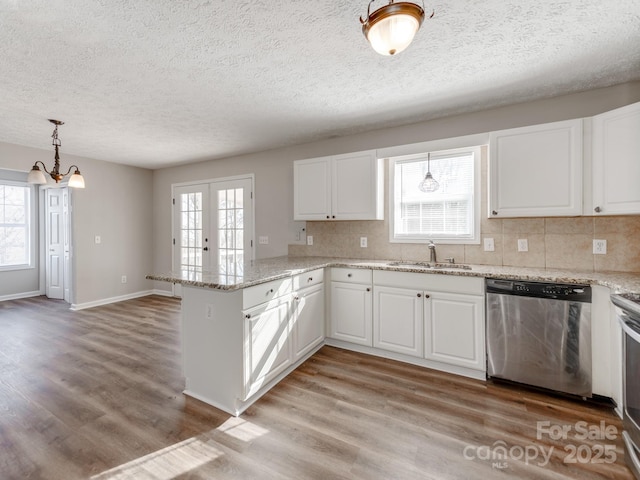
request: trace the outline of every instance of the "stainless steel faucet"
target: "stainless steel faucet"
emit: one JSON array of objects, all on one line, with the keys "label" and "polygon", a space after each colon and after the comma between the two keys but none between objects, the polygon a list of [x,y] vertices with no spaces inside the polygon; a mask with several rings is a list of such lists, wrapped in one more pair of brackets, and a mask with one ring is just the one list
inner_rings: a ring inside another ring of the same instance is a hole
[{"label": "stainless steel faucet", "polygon": [[430,251],[430,261],[431,263],[435,263],[437,262],[436,255],[436,246],[433,240],[428,240],[428,247]]}]

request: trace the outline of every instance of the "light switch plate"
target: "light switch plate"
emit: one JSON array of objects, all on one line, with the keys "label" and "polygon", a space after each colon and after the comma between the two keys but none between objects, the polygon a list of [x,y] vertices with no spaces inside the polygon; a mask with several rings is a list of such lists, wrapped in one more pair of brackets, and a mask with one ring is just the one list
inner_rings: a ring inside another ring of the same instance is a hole
[{"label": "light switch plate", "polygon": [[309,235],[307,237],[307,245],[312,246],[313,244],[313,236]]},{"label": "light switch plate", "polygon": [[526,239],[518,239],[518,252],[527,252],[528,250],[528,240]]},{"label": "light switch plate", "polygon": [[267,236],[259,236],[259,244],[266,245],[269,243],[269,237]]},{"label": "light switch plate", "polygon": [[367,248],[367,237],[360,237],[360,247],[363,248]]},{"label": "light switch plate", "polygon": [[98,235],[96,235],[94,239],[96,245],[97,244],[101,244],[101,237]]}]

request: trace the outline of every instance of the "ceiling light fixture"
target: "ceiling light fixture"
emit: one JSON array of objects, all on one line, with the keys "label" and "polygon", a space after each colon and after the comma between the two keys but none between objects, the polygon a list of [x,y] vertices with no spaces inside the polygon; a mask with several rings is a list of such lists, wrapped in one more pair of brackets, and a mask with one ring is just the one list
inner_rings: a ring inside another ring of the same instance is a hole
[{"label": "ceiling light fixture", "polygon": [[46,173],[50,175],[57,184],[66,176],[70,174],[72,169],[76,169],[69,179],[68,186],[75,188],[85,188],[85,184],[84,179],[76,165],[72,165],[66,173],[60,174],[59,149],[61,142],[58,136],[58,126],[65,123],[58,120],[49,119],[55,126],[52,136],[53,139],[52,144],[55,148],[55,161],[53,169],[49,172],[43,162],[37,160],[28,175],[28,183],[35,184],[46,184],[47,180],[44,174],[37,165],[40,164]]},{"label": "ceiling light fixture", "polygon": [[439,189],[439,183],[433,177],[430,171],[430,153],[428,153],[428,164],[427,172],[424,179],[418,186],[420,190],[426,193],[432,193]]},{"label": "ceiling light fixture", "polygon": [[[360,18],[363,33],[375,51],[383,55],[393,55],[401,52],[409,46],[425,18],[424,7],[412,2],[401,2],[395,3],[394,0],[389,0],[389,4],[380,8],[372,13],[370,13],[371,4],[376,0],[370,0],[366,19]],[[433,12],[429,18],[434,17]]]}]

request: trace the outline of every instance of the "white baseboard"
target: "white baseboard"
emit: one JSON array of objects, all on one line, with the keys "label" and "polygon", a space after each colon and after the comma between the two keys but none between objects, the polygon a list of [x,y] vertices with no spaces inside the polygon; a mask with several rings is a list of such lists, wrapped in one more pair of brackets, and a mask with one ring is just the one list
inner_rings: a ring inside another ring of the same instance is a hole
[{"label": "white baseboard", "polygon": [[153,289],[120,296],[107,298],[94,301],[77,304],[71,304],[70,310],[76,311],[91,308],[98,306],[124,301],[151,295],[155,295],[172,296],[171,292],[165,290]]},{"label": "white baseboard", "polygon": [[153,289],[151,294],[156,295],[170,297],[174,297],[173,292],[168,290]]},{"label": "white baseboard", "polygon": [[38,290],[38,291],[27,292],[23,292],[15,294],[0,296],[0,301],[16,300],[17,299],[28,298],[43,295],[43,293]]}]

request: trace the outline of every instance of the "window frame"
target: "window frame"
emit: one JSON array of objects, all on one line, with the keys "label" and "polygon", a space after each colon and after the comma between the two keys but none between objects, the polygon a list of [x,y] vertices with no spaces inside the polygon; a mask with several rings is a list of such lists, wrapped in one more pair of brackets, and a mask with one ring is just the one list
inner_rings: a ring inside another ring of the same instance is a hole
[{"label": "window frame", "polygon": [[474,191],[472,197],[473,204],[472,219],[473,223],[472,236],[467,238],[451,236],[443,236],[424,234],[396,236],[395,230],[396,212],[395,170],[398,162],[405,162],[413,160],[424,161],[427,157],[427,152],[389,157],[389,185],[389,243],[404,243],[425,244],[432,240],[439,243],[448,244],[461,244],[478,245],[481,241],[480,229],[481,215],[481,173],[482,145],[471,146],[444,150],[431,151],[432,162],[434,157],[458,156],[467,153],[473,153],[473,177]]},{"label": "window frame", "polygon": [[26,188],[29,192],[29,199],[28,218],[26,223],[28,231],[27,233],[29,250],[28,255],[28,262],[23,264],[9,265],[0,265],[0,272],[4,272],[34,269],[36,265],[36,252],[37,248],[36,243],[37,224],[38,220],[36,216],[36,205],[37,201],[36,194],[36,187],[26,182],[8,180],[0,178],[0,185],[7,186],[17,186]]}]

